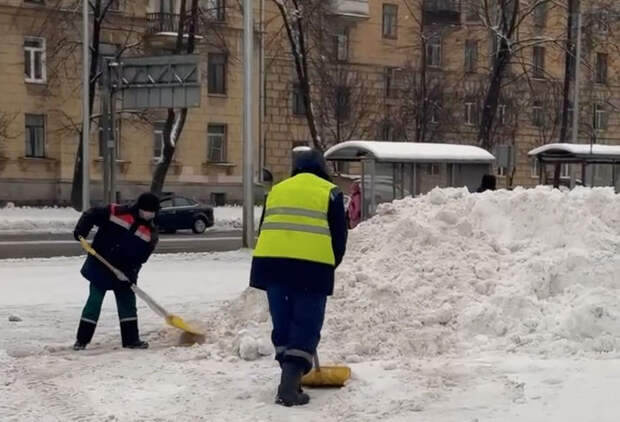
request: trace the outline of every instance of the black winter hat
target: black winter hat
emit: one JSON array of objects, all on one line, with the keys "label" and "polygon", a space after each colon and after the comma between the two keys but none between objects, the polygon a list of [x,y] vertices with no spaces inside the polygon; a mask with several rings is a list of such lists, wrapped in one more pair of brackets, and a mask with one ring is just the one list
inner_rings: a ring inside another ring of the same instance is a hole
[{"label": "black winter hat", "polygon": [[157,212],[160,208],[160,204],[159,199],[154,193],[147,192],[140,195],[137,201],[137,208],[146,211]]},{"label": "black winter hat", "polygon": [[326,162],[323,155],[319,150],[313,149],[301,150],[294,159],[292,175],[294,176],[300,173],[311,173],[327,180],[330,180],[328,173]]}]

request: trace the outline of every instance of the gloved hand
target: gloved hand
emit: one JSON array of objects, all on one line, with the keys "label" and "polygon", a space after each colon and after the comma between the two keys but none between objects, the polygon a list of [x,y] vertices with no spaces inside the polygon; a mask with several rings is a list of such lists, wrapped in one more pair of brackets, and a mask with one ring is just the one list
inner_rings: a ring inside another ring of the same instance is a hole
[{"label": "gloved hand", "polygon": [[131,284],[137,284],[138,276],[138,271],[130,271],[126,274]]},{"label": "gloved hand", "polygon": [[73,234],[74,238],[76,241],[80,241],[80,237],[86,237],[82,235],[78,230],[74,230]]}]

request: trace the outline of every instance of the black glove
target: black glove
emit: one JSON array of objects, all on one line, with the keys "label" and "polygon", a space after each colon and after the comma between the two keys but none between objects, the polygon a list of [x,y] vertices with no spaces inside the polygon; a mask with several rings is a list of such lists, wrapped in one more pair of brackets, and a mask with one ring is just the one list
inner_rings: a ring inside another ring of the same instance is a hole
[{"label": "black glove", "polygon": [[76,241],[80,241],[80,237],[84,237],[78,230],[74,230],[73,234],[74,238]]},{"label": "black glove", "polygon": [[138,276],[138,271],[136,270],[131,270],[126,274],[131,284],[137,284]]}]

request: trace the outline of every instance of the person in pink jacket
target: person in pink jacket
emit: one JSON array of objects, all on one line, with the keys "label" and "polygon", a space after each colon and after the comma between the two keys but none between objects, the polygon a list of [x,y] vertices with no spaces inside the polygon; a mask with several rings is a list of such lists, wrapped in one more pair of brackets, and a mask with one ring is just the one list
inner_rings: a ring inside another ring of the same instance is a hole
[{"label": "person in pink jacket", "polygon": [[360,223],[361,219],[361,202],[362,202],[360,185],[359,182],[354,182],[351,186],[351,197],[348,206],[347,214],[348,212],[349,229],[353,229]]}]

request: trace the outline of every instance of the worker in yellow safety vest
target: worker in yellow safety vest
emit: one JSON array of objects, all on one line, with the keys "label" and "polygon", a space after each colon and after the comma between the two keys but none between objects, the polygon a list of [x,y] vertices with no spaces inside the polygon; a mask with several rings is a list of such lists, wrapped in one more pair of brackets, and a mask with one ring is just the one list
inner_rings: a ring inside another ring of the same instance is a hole
[{"label": "worker in yellow safety vest", "polygon": [[250,286],[266,291],[273,325],[272,340],[276,353],[275,359],[280,363],[282,371],[276,399],[276,403],[286,406],[301,405],[309,403],[309,396],[301,390],[300,382],[303,375],[311,370],[323,323],[327,296],[333,294],[335,269],[341,262],[345,253],[347,232],[342,191],[330,181],[322,152],[309,150],[298,154],[294,161],[292,176],[273,187],[267,197],[261,221],[260,233],[253,257]]}]

